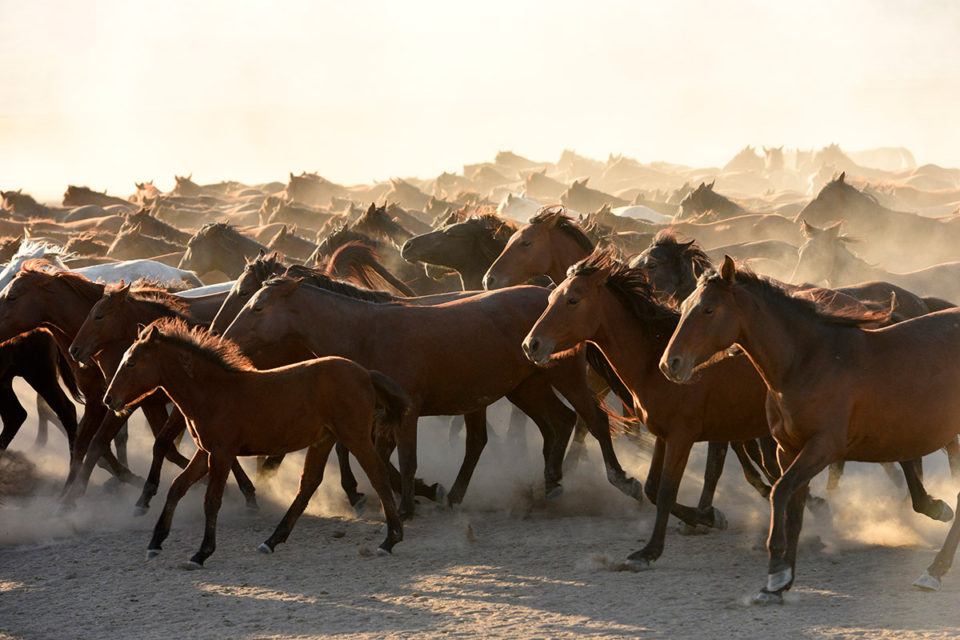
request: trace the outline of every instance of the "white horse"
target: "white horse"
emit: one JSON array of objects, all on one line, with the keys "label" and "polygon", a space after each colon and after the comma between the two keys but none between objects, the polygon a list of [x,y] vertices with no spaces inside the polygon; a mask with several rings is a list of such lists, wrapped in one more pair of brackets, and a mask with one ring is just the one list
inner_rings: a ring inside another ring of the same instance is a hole
[{"label": "white horse", "polygon": [[535,200],[525,197],[525,191],[518,196],[508,193],[500,202],[497,209],[497,213],[499,216],[526,223],[528,219],[536,214],[543,204]]},{"label": "white horse", "polygon": [[674,221],[674,217],[670,215],[664,214],[653,209],[642,205],[630,205],[611,209],[611,213],[623,217],[645,221],[656,224],[670,224]]},{"label": "white horse", "polygon": [[230,290],[236,282],[235,280],[231,281],[223,282],[185,290],[176,293],[178,296],[190,298],[219,293]]},{"label": "white horse", "polygon": [[[122,262],[103,264],[72,270],[92,281],[101,281],[108,284],[122,281],[131,282],[141,278],[162,282],[170,282],[183,281],[197,288],[203,284],[192,271],[181,270],[152,260],[131,260]],[[70,256],[59,247],[46,243],[25,241],[11,260],[0,272],[0,292],[5,288],[20,270],[24,263],[32,259],[46,259],[59,269],[69,270],[62,260]]]}]

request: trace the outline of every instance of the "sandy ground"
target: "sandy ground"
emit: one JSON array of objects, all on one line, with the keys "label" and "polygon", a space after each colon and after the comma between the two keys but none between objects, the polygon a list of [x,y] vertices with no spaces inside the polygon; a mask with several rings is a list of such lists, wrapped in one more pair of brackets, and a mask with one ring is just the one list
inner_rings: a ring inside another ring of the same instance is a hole
[{"label": "sandy ground", "polygon": [[[299,460],[286,460],[277,479],[260,486],[261,511],[248,513],[236,488],[229,488],[220,517],[217,551],[199,572],[181,568],[200,543],[202,488],[194,488],[183,500],[162,555],[148,562],[143,556],[167,483],[146,518],[133,518],[134,489],[111,493],[102,486],[107,474],[97,470],[89,493],[75,512],[57,517],[52,490],[65,473],[65,438],[55,432],[45,450],[32,449],[35,424],[32,418],[11,447],[27,455],[49,478],[43,494],[30,500],[7,499],[0,508],[0,639],[15,638],[384,638],[482,637],[487,638],[622,638],[626,637],[953,638],[960,636],[960,575],[947,575],[942,593],[914,592],[909,585],[928,566],[948,527],[912,514],[902,495],[879,468],[849,464],[840,491],[831,498],[833,517],[828,523],[807,516],[797,582],[784,607],[760,608],[746,603],[764,582],[767,505],[746,486],[731,454],[716,500],[731,521],[728,530],[684,536],[671,524],[664,554],[651,572],[633,573],[614,569],[649,533],[654,514],[650,504],[638,506],[605,483],[597,449],[565,481],[565,494],[555,503],[543,500],[533,428],[526,453],[497,441],[484,453],[463,507],[444,511],[424,502],[391,558],[372,554],[380,539],[381,513],[372,500],[362,518],[355,518],[341,494],[333,460],[325,483],[287,542],[272,555],[256,554],[255,547],[269,535],[295,491]],[[420,476],[451,483],[462,451],[462,440],[450,443],[444,421],[429,420],[421,428]],[[932,492],[952,504],[956,489],[948,479],[943,455],[929,457],[927,477]],[[141,474],[146,469],[147,431],[135,417],[130,441],[131,463]],[[648,460],[622,438],[615,443],[628,472],[645,476]],[[680,496],[689,503],[698,495],[703,452],[698,448]],[[506,425],[506,413],[498,406],[490,422]],[[822,477],[814,488],[823,494]]]}]

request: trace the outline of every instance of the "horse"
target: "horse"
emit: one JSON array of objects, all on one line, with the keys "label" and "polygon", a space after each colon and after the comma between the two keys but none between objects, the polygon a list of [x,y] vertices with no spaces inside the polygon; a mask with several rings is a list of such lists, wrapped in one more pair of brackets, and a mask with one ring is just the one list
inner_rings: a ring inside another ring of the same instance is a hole
[{"label": "horse", "polygon": [[325,206],[330,204],[331,197],[346,197],[350,195],[349,190],[345,187],[325,179],[315,174],[309,174],[302,172],[300,176],[296,176],[291,172],[289,176],[289,180],[282,196],[298,202],[314,205]]},{"label": "horse", "polygon": [[586,341],[597,345],[631,393],[634,406],[647,429],[658,438],[645,487],[646,496],[658,506],[654,531],[645,547],[627,557],[629,566],[647,570],[663,551],[667,522],[671,512],[687,524],[725,527],[724,516],[705,499],[714,492],[705,490],[703,499],[698,509],[675,504],[677,492],[693,443],[700,441],[719,443],[749,441],[769,435],[764,408],[765,386],[746,357],[731,357],[705,370],[693,386],[678,385],[665,380],[656,367],[663,349],[679,319],[679,313],[659,302],[644,270],[618,261],[609,250],[598,251],[570,268],[567,278],[550,294],[550,303],[524,339],[523,348],[528,359],[546,367],[555,355]]},{"label": "horse", "polygon": [[[756,366],[768,389],[766,405],[771,432],[778,444],[778,458],[783,474],[771,491],[772,516],[768,541],[768,584],[754,598],[759,603],[782,603],[783,593],[794,584],[798,542],[808,481],[834,461],[849,460],[872,462],[897,461],[904,465],[948,444],[960,429],[960,309],[949,309],[878,329],[865,329],[889,318],[889,311],[830,311],[808,297],[798,297],[776,283],[740,268],[727,256],[718,272],[707,272],[683,304],[681,318],[661,358],[659,368],[672,382],[689,382],[696,367],[736,343]],[[937,587],[950,562],[959,532],[956,520],[941,555],[918,582],[919,587]]]},{"label": "horse", "polygon": [[95,191],[86,186],[82,186],[69,185],[63,195],[62,204],[66,207],[82,207],[88,205],[94,205],[102,208],[112,206],[121,206],[132,210],[136,205],[128,200],[114,196],[107,195],[106,191],[102,192]]},{"label": "horse", "polygon": [[752,145],[747,145],[740,151],[728,162],[723,167],[723,172],[760,172],[764,170],[765,166],[765,160],[757,153]]},{"label": "horse", "polygon": [[858,241],[841,233],[841,223],[836,223],[825,228],[819,228],[804,220],[802,226],[806,241],[798,250],[797,261],[792,279],[819,283],[823,282],[831,286],[843,285],[871,280],[881,280],[896,284],[919,295],[935,296],[947,300],[960,300],[960,261],[948,262],[906,273],[895,273],[878,266],[870,264],[850,251],[847,244]]},{"label": "horse", "polygon": [[289,230],[285,223],[267,244],[267,249],[271,251],[278,251],[290,258],[301,262],[306,261],[317,248],[315,243],[298,235],[296,226]]},{"label": "horse", "polygon": [[202,544],[188,565],[199,569],[215,549],[216,522],[226,478],[238,456],[282,454],[308,448],[297,496],[274,532],[257,550],[271,553],[277,544],[284,542],[321,481],[326,460],[335,442],[344,442],[358,460],[378,493],[387,523],[387,536],[378,549],[387,555],[404,534],[383,463],[373,445],[372,428],[392,430],[408,410],[409,399],[400,387],[386,376],[343,358],[319,358],[275,369],[257,370],[233,343],[215,338],[198,328],[191,329],[182,322],[165,320],[149,325],[127,351],[102,400],[114,411],[123,411],[140,397],[162,388],[189,421],[190,432],[198,448],[190,463],[172,484],[146,553],[149,559],[156,556],[168,534],[176,505],[190,487],[209,472],[210,478],[204,501],[205,526]]},{"label": "horse", "polygon": [[523,192],[518,196],[509,193],[502,198],[497,207],[496,212],[499,217],[520,220],[536,214],[542,206],[540,202],[529,197]]},{"label": "horse", "polygon": [[[879,204],[875,198],[846,183],[844,171],[823,187],[815,198],[796,215],[797,223],[803,221],[822,228],[840,221],[850,233],[867,241],[864,246],[864,258],[875,262],[882,260],[898,269],[918,269],[957,258],[957,247],[960,243],[960,225],[955,220],[944,221],[906,212],[892,210]],[[913,239],[922,242],[923,252],[916,251]]]},{"label": "horse", "polygon": [[144,233],[139,223],[125,226],[116,237],[106,253],[106,257],[122,260],[128,260],[150,258],[184,251],[184,246],[161,238],[151,236]]},{"label": "horse", "polygon": [[[45,329],[37,329],[20,335],[0,344],[0,416],[3,426],[0,436],[0,456],[6,450],[27,417],[27,413],[22,406],[12,388],[12,382],[15,377],[22,377],[53,412],[62,425],[68,441],[68,449],[72,449],[76,438],[77,426],[76,409],[59,384],[61,378],[72,397],[79,402],[84,401],[68,364],[60,353],[51,333]],[[38,441],[42,438],[38,429]],[[38,412],[42,404],[38,401]]]},{"label": "horse", "polygon": [[490,290],[522,284],[537,276],[546,275],[556,284],[562,282],[569,267],[591,253],[594,248],[594,243],[566,212],[565,206],[542,207],[536,215],[510,237],[500,254],[489,267],[482,280],[483,288]]},{"label": "horse", "polygon": [[[200,297],[184,298],[150,286],[121,284],[107,285],[102,298],[94,304],[68,348],[69,355],[77,363],[97,365],[107,379],[112,378],[127,348],[136,340],[139,327],[163,318],[177,319],[192,326],[208,326],[228,293],[223,292]],[[103,423],[94,435],[86,452],[80,469],[74,479],[68,499],[74,499],[83,493],[93,468],[115,436],[120,423]],[[254,487],[240,466],[236,464],[233,469],[238,484],[246,499],[248,507],[254,510],[257,506]],[[165,447],[159,457],[160,461],[166,456],[181,467],[185,467],[188,461],[175,448]],[[167,428],[171,421],[171,415],[157,435]],[[162,392],[156,395],[163,402]]]},{"label": "horse", "polygon": [[141,208],[134,212],[127,214],[125,226],[139,226],[142,232],[150,236],[159,238],[182,245],[186,244],[192,235],[180,230],[173,226],[162,221],[151,215],[149,208]]},{"label": "horse", "polygon": [[410,262],[422,262],[451,268],[459,274],[463,291],[483,289],[483,276],[517,229],[515,224],[496,215],[487,214],[473,217],[409,239],[401,248],[401,257]]},{"label": "horse", "polygon": [[739,204],[713,190],[715,180],[710,183],[701,182],[698,187],[690,192],[680,203],[680,212],[677,217],[678,221],[684,219],[688,220],[698,218],[710,212],[713,219],[724,219],[754,213],[747,210]]},{"label": "horse", "polygon": [[[413,400],[412,410],[403,421],[398,439],[402,485],[401,514],[412,516],[418,416],[466,414],[467,452],[461,470],[447,500],[452,504],[462,499],[474,467],[486,441],[484,408],[504,394],[533,420],[544,436],[545,478],[547,496],[559,494],[560,465],[576,416],[555,397],[553,388],[567,399],[600,443],[609,481],[625,494],[639,499],[643,488],[624,473],[613,450],[606,413],[600,409],[586,384],[586,363],[580,351],[549,369],[541,371],[525,359],[519,347],[522,337],[546,304],[547,290],[537,287],[517,287],[502,291],[472,295],[457,294],[458,298],[439,305],[382,304],[363,300],[364,293],[341,283],[334,292],[295,279],[282,278],[269,281],[246,303],[223,335],[234,339],[249,356],[268,355],[293,359],[309,353],[346,356],[368,367],[383,371],[404,388]],[[296,320],[302,313],[312,318],[308,324]]]},{"label": "horse", "polygon": [[539,171],[532,171],[526,175],[523,185],[523,190],[526,195],[533,199],[540,199],[548,201],[557,201],[567,187],[564,183],[551,177],[546,175],[546,168]]},{"label": "horse", "polygon": [[62,221],[68,218],[76,220],[106,216],[107,212],[100,205],[88,205],[69,208],[51,207],[38,203],[31,195],[22,193],[22,188],[15,191],[6,191],[0,192],[2,199],[0,206],[5,211],[18,218],[25,219],[37,219]]},{"label": "horse", "polygon": [[582,211],[590,211],[598,209],[606,204],[612,207],[620,207],[630,205],[629,201],[586,186],[590,178],[584,178],[577,181],[573,181],[567,189],[560,195],[560,202],[571,210]]},{"label": "horse", "polygon": [[261,250],[268,251],[266,246],[240,233],[233,227],[225,223],[208,223],[193,235],[187,243],[187,248],[179,264],[179,269],[188,269],[201,274],[219,271],[232,279],[236,279],[245,266],[249,258],[257,255]]},{"label": "horse", "polygon": [[392,291],[398,295],[409,297],[413,297],[417,294],[405,283],[392,274],[381,262],[375,248],[362,242],[357,241],[348,243],[338,248],[329,258],[318,264],[326,275],[353,282],[372,290]]},{"label": "horse", "polygon": [[90,233],[72,237],[63,247],[65,255],[70,255],[94,257],[104,257],[109,248],[108,244],[99,241],[96,234]]}]

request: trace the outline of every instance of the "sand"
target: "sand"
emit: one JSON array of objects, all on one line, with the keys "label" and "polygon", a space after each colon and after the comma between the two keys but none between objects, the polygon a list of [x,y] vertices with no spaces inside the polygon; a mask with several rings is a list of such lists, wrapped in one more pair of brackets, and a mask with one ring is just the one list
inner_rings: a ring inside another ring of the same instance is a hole
[{"label": "sand", "polygon": [[[288,541],[269,556],[254,551],[272,530],[296,488],[298,461],[288,460],[270,485],[259,484],[261,510],[248,513],[235,486],[228,489],[219,523],[217,551],[198,572],[181,568],[201,543],[202,487],[195,487],[182,502],[162,555],[148,562],[143,555],[171,473],[146,518],[132,516],[135,489],[107,490],[105,472],[97,470],[88,494],[73,513],[57,516],[54,489],[65,473],[65,438],[54,432],[45,450],[32,449],[34,418],[12,445],[48,475],[36,498],[7,498],[0,507],[0,639],[15,638],[420,638],[449,637],[518,638],[746,637],[751,638],[960,638],[960,575],[947,575],[941,593],[920,593],[909,586],[931,561],[949,526],[912,514],[901,490],[877,467],[850,464],[839,491],[831,499],[833,518],[828,522],[807,516],[796,584],[783,606],[759,607],[746,604],[765,579],[764,537],[769,507],[745,484],[731,455],[716,500],[731,521],[728,530],[683,536],[672,522],[663,555],[651,571],[636,573],[615,570],[649,533],[654,516],[651,504],[636,505],[605,483],[598,449],[564,481],[565,494],[554,503],[543,500],[533,427],[525,453],[498,440],[484,454],[463,506],[449,511],[423,502],[392,557],[374,555],[383,519],[364,478],[371,503],[361,518],[354,517],[340,489],[333,459],[324,484]],[[448,441],[445,421],[431,420],[421,427],[420,476],[451,483],[462,452],[462,440]],[[929,457],[927,476],[931,492],[953,504],[956,487],[949,480],[942,454]],[[142,474],[149,442],[140,418],[135,418],[130,441],[132,466]],[[645,476],[648,460],[625,438],[614,443],[629,473]],[[680,495],[689,504],[697,495],[704,451],[698,447]],[[498,406],[490,422],[506,425],[506,414]],[[823,494],[822,477],[813,488]]]}]

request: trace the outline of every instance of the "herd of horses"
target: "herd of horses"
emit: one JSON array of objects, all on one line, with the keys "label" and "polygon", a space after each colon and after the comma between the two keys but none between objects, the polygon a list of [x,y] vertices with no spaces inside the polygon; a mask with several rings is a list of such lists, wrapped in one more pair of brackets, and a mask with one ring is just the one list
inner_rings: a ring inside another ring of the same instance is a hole
[{"label": "herd of horses", "polygon": [[[638,502],[645,496],[657,506],[653,534],[625,563],[633,570],[648,569],[663,552],[670,515],[688,524],[725,529],[728,520],[712,502],[728,448],[734,449],[747,481],[771,504],[768,579],[754,601],[779,603],[794,581],[803,510],[827,514],[830,499],[809,495],[809,480],[829,467],[828,491],[838,484],[845,460],[882,463],[893,479],[906,483],[915,512],[953,524],[941,551],[914,586],[937,591],[960,542],[960,528],[949,505],[925,492],[921,457],[944,448],[954,477],[960,476],[960,308],[960,255],[960,171],[933,166],[879,169],[859,165],[835,146],[807,155],[765,148],[766,160],[748,147],[723,168],[701,169],[611,157],[606,164],[566,151],[557,163],[538,163],[509,152],[456,174],[347,187],[313,174],[290,175],[288,183],[200,185],[180,176],[168,194],[145,182],[129,200],[70,185],[60,207],[46,206],[21,191],[3,191],[0,254],[0,452],[6,449],[28,416],[11,383],[20,376],[36,391],[40,442],[50,422],[63,427],[71,454],[60,505],[74,509],[98,464],[121,482],[143,484],[135,513],[147,513],[166,459],[182,468],[169,489],[146,555],[160,554],[177,504],[191,486],[206,476],[204,540],[187,566],[199,569],[215,550],[217,514],[231,472],[251,509],[256,507],[256,490],[237,458],[257,455],[259,475],[272,472],[288,452],[307,450],[298,492],[274,533],[257,548],[268,554],[285,540],[320,484],[330,452],[336,449],[343,491],[359,515],[367,502],[351,470],[351,453],[377,493],[387,524],[380,551],[387,555],[403,536],[403,520],[414,516],[417,496],[446,505],[461,503],[488,437],[487,407],[504,397],[511,403],[510,433],[519,433],[528,417],[541,433],[545,494],[552,500],[561,497],[563,473],[580,458],[587,433],[598,441],[608,482]],[[450,491],[417,478],[418,418],[453,415],[450,429],[465,429],[465,456]],[[156,438],[146,480],[132,473],[126,455],[126,420],[139,408]],[[645,483],[629,476],[618,461],[612,435],[621,429],[654,442]],[[702,493],[696,507],[677,503],[678,488],[694,443],[709,442]],[[185,430],[197,446],[189,459],[177,447]],[[820,186],[815,181],[834,166],[841,170]],[[731,184],[731,197],[715,190],[716,180]],[[912,213],[895,208],[898,200],[917,205]]]}]

